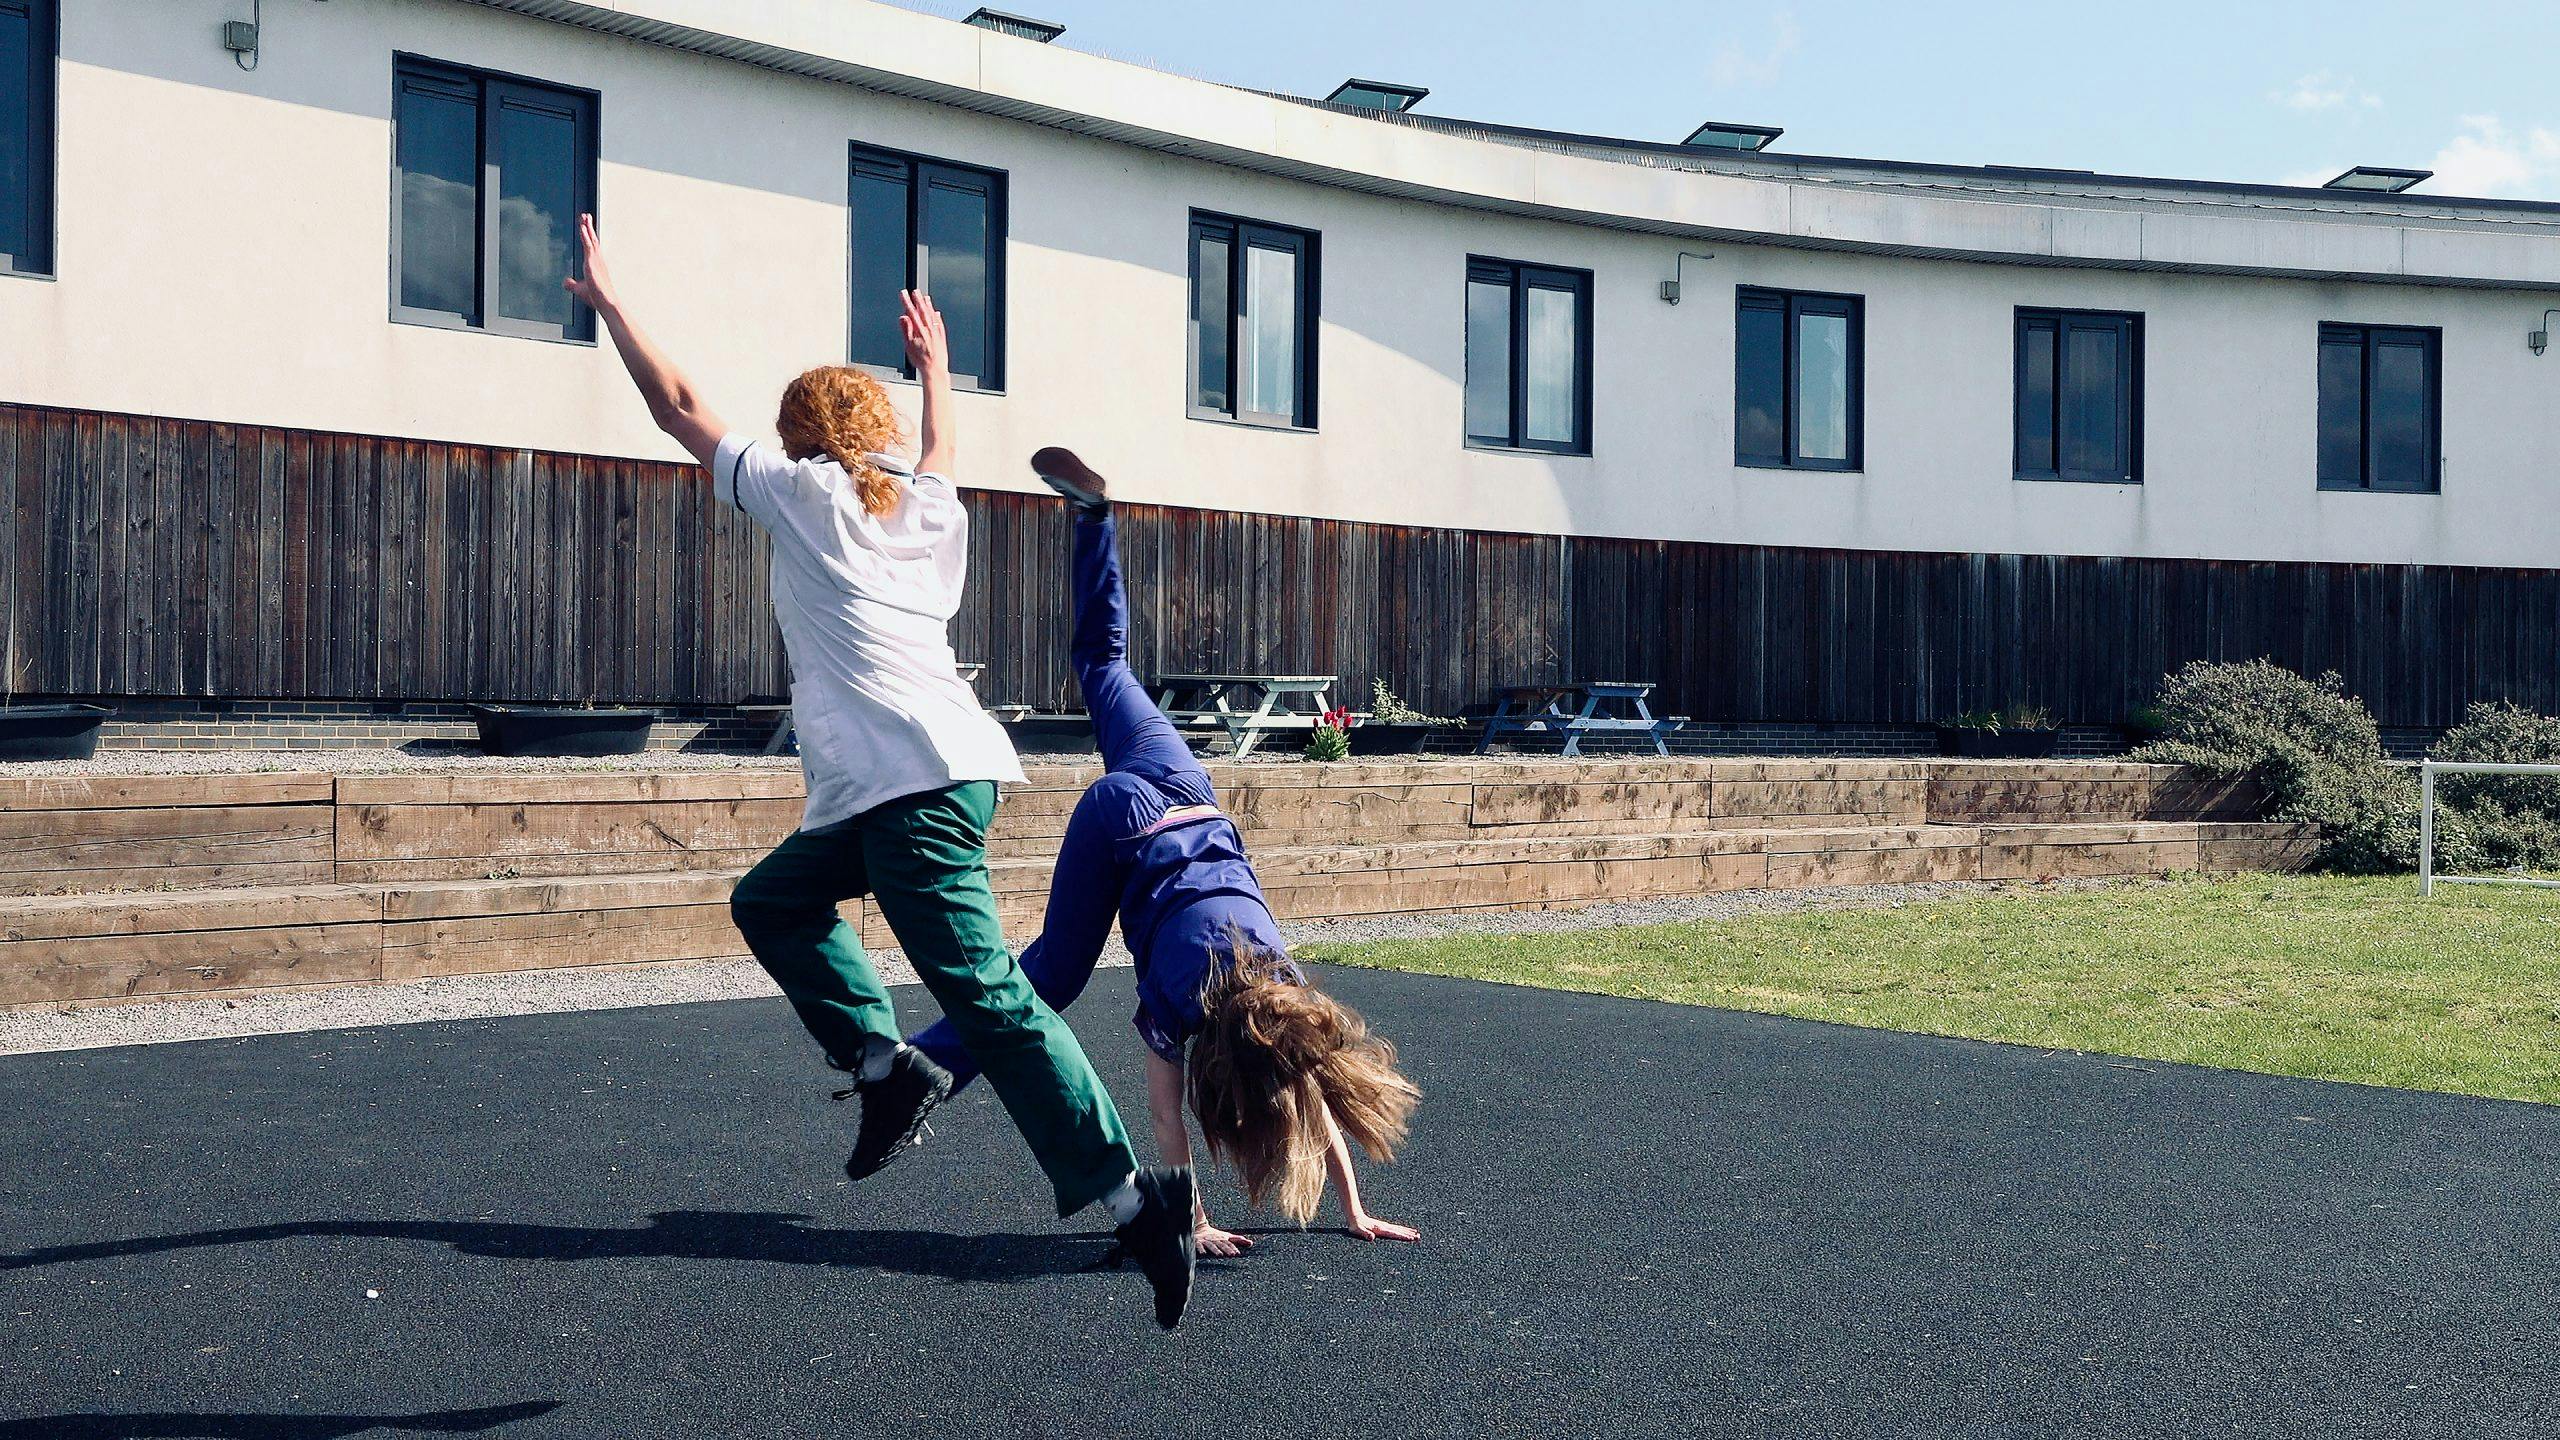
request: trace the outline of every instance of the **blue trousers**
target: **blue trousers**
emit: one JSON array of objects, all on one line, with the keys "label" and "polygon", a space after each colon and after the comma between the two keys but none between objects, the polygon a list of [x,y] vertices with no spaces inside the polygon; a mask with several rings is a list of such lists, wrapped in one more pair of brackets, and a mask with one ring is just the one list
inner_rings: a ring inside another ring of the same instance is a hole
[{"label": "blue trousers", "polygon": [[[1070,653],[1107,770],[1080,798],[1064,831],[1041,936],[1020,954],[1020,967],[1042,1002],[1062,1013],[1079,997],[1097,966],[1129,879],[1123,852],[1172,807],[1217,803],[1209,776],[1126,664],[1128,608],[1111,515],[1078,510],[1072,580],[1074,630]],[[909,1042],[965,1083],[979,1072],[947,1018],[912,1037]]]}]

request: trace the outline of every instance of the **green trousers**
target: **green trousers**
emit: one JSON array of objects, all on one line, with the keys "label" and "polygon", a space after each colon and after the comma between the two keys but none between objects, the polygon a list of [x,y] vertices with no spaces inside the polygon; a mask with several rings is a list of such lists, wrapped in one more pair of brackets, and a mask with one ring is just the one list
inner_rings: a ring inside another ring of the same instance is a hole
[{"label": "green trousers", "polygon": [[974,782],[893,801],[829,827],[795,833],[741,879],[732,894],[731,913],[754,955],[795,1007],[802,1021],[839,1067],[855,1067],[873,1038],[896,1042],[902,1034],[889,996],[837,903],[868,894],[999,1097],[1054,1188],[1062,1218],[1098,1200],[1137,1167],[1134,1152],[1115,1106],[1072,1031],[1036,994],[1003,941],[985,864],[984,838],[996,803],[993,783]]}]

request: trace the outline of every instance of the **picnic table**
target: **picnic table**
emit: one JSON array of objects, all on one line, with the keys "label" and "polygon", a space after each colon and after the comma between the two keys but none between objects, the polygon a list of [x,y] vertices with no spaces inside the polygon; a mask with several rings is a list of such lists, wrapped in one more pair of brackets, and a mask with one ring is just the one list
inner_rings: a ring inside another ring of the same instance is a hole
[{"label": "picnic table", "polygon": [[1687,716],[1654,718],[1647,703],[1654,682],[1592,680],[1562,685],[1515,685],[1498,689],[1496,710],[1489,716],[1475,753],[1484,754],[1502,735],[1534,731],[1564,736],[1563,755],[1578,758],[1583,739],[1596,734],[1641,733],[1660,756],[1668,756],[1663,736],[1687,724]]},{"label": "picnic table", "polygon": [[[768,756],[782,754],[786,746],[796,747],[795,721],[788,704],[777,707],[780,713],[776,726],[771,733],[762,753]],[[959,664],[955,667],[961,678],[973,686],[986,668],[983,663],[971,662]],[[762,710],[764,706],[741,706],[743,710]]]},{"label": "picnic table", "polygon": [[1249,755],[1265,734],[1293,730],[1312,731],[1333,707],[1329,694],[1338,676],[1204,673],[1163,673],[1154,683],[1158,708],[1180,728],[1225,728],[1237,759]]}]

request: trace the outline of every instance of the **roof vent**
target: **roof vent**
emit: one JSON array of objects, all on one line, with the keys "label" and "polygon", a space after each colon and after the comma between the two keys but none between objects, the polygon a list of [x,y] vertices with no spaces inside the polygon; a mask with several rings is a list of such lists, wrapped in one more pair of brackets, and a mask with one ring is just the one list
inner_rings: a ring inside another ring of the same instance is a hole
[{"label": "roof vent", "polygon": [[1346,81],[1325,99],[1330,103],[1394,113],[1409,112],[1430,93],[1424,88],[1355,78]]},{"label": "roof vent", "polygon": [[1782,128],[1735,123],[1709,122],[1702,125],[1683,141],[1684,145],[1698,148],[1755,151],[1763,150],[1784,133]]},{"label": "roof vent", "polygon": [[2432,176],[2432,171],[2358,165],[2326,183],[2321,188],[2331,190],[2400,194]]},{"label": "roof vent", "polygon": [[1066,27],[1062,24],[1032,18],[980,6],[964,19],[966,24],[1043,44],[1053,41],[1063,34]]}]

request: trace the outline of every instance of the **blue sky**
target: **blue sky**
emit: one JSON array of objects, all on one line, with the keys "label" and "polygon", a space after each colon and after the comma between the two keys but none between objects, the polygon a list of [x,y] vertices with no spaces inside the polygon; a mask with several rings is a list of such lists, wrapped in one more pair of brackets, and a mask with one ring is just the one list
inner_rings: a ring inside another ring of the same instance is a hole
[{"label": "blue sky", "polygon": [[[1676,141],[1705,118],[1785,126],[1779,148],[1814,154],[2049,166],[2191,178],[2314,184],[2357,162],[2436,169],[2428,192],[2560,200],[2560,61],[2560,4],[2452,0],[2427,5],[2370,0],[2111,3],[2005,0],[1822,0],[1746,5],[1660,0],[1303,0],[1001,0],[997,7],[1067,23],[1066,45],[1217,81],[1319,95],[1350,74],[1428,86],[1432,114]],[[975,0],[899,0],[909,8],[956,18]]]}]

